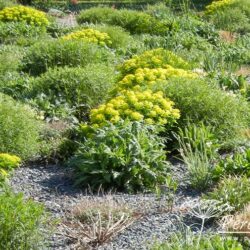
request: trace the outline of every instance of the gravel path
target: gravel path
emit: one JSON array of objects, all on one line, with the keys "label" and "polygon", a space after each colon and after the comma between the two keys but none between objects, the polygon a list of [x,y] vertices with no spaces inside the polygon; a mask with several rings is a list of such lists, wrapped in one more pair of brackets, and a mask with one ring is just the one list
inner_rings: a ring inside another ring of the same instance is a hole
[{"label": "gravel path", "polygon": [[[145,195],[141,194],[137,195],[119,194],[112,195],[117,199],[122,199],[130,206],[139,211],[144,210],[146,215],[141,218],[113,239],[112,242],[93,249],[105,250],[109,250],[113,249],[117,250],[148,249],[149,244],[157,240],[163,240],[167,238],[177,224],[177,215],[184,213],[186,208],[196,203],[197,195],[181,191],[177,194],[173,212],[159,211],[160,204],[155,195],[149,194]],[[16,170],[14,175],[10,181],[15,192],[23,192],[25,197],[34,199],[35,201],[42,202],[45,206],[52,214],[56,218],[63,220],[75,205],[86,199],[86,193],[79,189],[74,188],[70,175],[70,171],[62,167],[55,165],[49,165],[47,166],[35,166],[23,167]],[[65,228],[60,224],[57,229],[57,233],[52,237],[50,249],[62,250],[77,249],[87,249],[85,248],[75,248],[70,239],[65,236]],[[178,169],[181,167],[177,165]]]},{"label": "gravel path", "polygon": [[77,25],[77,23],[76,18],[74,14],[69,14],[69,15],[62,17],[56,19],[59,26],[63,27],[67,27],[71,28],[72,27],[76,27]]}]

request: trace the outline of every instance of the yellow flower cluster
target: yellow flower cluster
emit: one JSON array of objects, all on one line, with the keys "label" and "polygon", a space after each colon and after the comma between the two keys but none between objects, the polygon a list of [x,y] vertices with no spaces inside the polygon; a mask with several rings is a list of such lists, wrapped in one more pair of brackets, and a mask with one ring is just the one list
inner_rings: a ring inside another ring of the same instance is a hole
[{"label": "yellow flower cluster", "polygon": [[9,169],[18,167],[21,162],[21,160],[18,156],[12,155],[5,153],[0,153],[0,168],[2,168]]},{"label": "yellow flower cluster", "polygon": [[110,37],[107,33],[101,32],[97,30],[91,29],[82,29],[84,30],[77,31],[69,34],[63,37],[64,40],[82,40],[98,44],[102,46],[108,46],[112,45],[112,42]]},{"label": "yellow flower cluster", "polygon": [[205,13],[208,14],[212,14],[219,10],[232,4],[236,1],[234,0],[217,0],[213,1],[210,5],[206,6],[206,10]]},{"label": "yellow flower cluster", "polygon": [[21,161],[22,160],[18,157],[14,155],[12,155],[5,153],[0,153],[0,182],[5,179],[8,175],[8,171],[10,171],[14,168],[18,167],[20,165]]},{"label": "yellow flower cluster", "polygon": [[169,125],[173,124],[180,116],[179,110],[173,108],[174,103],[168,99],[164,97],[162,92],[157,92],[155,93],[150,90],[142,91],[137,91],[125,90],[121,92],[121,95],[115,97],[109,101],[105,104],[101,105],[96,109],[92,109],[90,113],[90,118],[91,124],[95,127],[100,127],[105,126],[107,122],[116,123],[123,118],[123,120],[127,119],[133,121],[143,121],[148,124]]},{"label": "yellow flower cluster", "polygon": [[124,89],[135,89],[133,90],[139,89],[140,86],[144,85],[150,88],[152,86],[156,83],[160,81],[166,80],[171,77],[176,77],[191,78],[197,78],[198,76],[197,74],[187,70],[174,68],[170,65],[166,65],[165,68],[157,68],[153,69],[145,68],[140,68],[136,70],[134,74],[129,74],[124,77],[119,83],[118,81],[117,87],[114,92],[119,92],[123,90]]},{"label": "yellow flower cluster", "polygon": [[48,18],[47,20],[46,15],[44,12],[36,10],[36,9],[19,5],[20,6],[8,7],[7,7],[0,11],[0,21],[7,22],[25,22],[31,25],[38,26],[47,26],[49,23]]},{"label": "yellow flower cluster", "polygon": [[164,48],[159,48],[153,50],[147,51],[140,55],[136,55],[134,56],[130,59],[126,61],[121,65],[118,68],[122,75],[124,76],[128,74],[134,73],[137,69],[142,68],[163,68],[167,65],[169,65],[176,68],[185,69],[189,69],[190,67],[188,63],[181,58],[176,55],[172,52],[167,50],[162,49]]}]

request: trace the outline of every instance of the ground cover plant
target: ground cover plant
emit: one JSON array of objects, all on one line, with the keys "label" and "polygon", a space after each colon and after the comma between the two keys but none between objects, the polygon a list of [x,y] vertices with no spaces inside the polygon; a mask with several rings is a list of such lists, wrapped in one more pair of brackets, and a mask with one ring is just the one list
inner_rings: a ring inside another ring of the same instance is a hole
[{"label": "ground cover plant", "polygon": [[[180,1],[83,1],[72,0],[67,2],[34,0],[6,1],[0,0],[0,249],[155,249],[244,250],[250,248],[249,237],[250,169],[250,103],[250,6],[248,0]],[[52,237],[50,233],[52,225],[47,218],[47,208],[52,214],[51,223],[55,217],[59,222]]]}]

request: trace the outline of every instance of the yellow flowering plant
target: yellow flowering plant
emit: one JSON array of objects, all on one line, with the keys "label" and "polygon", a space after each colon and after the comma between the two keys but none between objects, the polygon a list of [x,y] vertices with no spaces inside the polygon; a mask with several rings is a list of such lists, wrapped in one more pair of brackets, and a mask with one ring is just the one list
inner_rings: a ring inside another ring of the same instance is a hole
[{"label": "yellow flowering plant", "polygon": [[7,171],[6,171],[2,169],[0,169],[0,185],[1,187],[1,183],[2,183],[6,180],[8,175]]},{"label": "yellow flowering plant", "polygon": [[119,70],[122,76],[135,73],[136,70],[140,68],[162,68],[169,67],[166,65],[169,65],[175,68],[185,69],[189,69],[192,67],[186,61],[176,55],[172,52],[167,50],[162,49],[164,48],[159,48],[153,50],[147,51],[140,55],[136,55],[134,56],[130,59],[125,61],[122,65],[118,66],[118,70]]},{"label": "yellow flowering plant", "polygon": [[62,39],[67,40],[81,40],[89,42],[98,44],[102,46],[111,46],[112,44],[111,38],[110,37],[107,33],[92,29],[88,28],[82,30],[76,31],[62,37]]},{"label": "yellow flowering plant", "polygon": [[24,7],[26,6],[17,5],[19,6],[7,7],[0,11],[0,21],[7,22],[24,22],[30,25],[45,27],[48,26],[49,22],[46,16],[46,13],[42,12],[30,7]]},{"label": "yellow flowering plant", "polygon": [[18,156],[5,153],[0,153],[0,169],[10,170],[19,166],[21,162],[21,160]]},{"label": "yellow flowering plant", "polygon": [[187,70],[174,68],[170,65],[166,65],[165,68],[157,68],[153,69],[145,68],[140,68],[136,70],[134,74],[129,74],[125,76],[122,80],[118,82],[117,86],[114,91],[116,93],[121,91],[125,89],[133,89],[135,90],[142,86],[146,86],[146,87],[150,88],[155,84],[158,82],[166,80],[173,77],[177,77],[193,79],[198,77],[198,74],[195,73]]},{"label": "yellow flowering plant", "polygon": [[206,9],[205,13],[209,15],[210,14],[212,14],[218,11],[235,3],[235,0],[216,0],[214,1],[210,4],[207,6],[206,5]]},{"label": "yellow flowering plant", "polygon": [[109,122],[113,123],[115,124],[121,120],[139,121],[144,122],[147,124],[166,125],[171,126],[180,116],[179,110],[174,108],[174,103],[169,99],[164,97],[162,92],[153,92],[150,90],[143,91],[139,91],[123,90],[119,96],[117,96],[110,100],[105,104],[101,105],[95,109],[92,109],[90,113],[90,120],[91,124],[95,127],[100,127],[104,126]]},{"label": "yellow flowering plant", "polygon": [[19,166],[21,162],[21,160],[18,156],[12,155],[5,153],[0,153],[0,184],[6,180],[8,176],[8,172],[15,168]]}]

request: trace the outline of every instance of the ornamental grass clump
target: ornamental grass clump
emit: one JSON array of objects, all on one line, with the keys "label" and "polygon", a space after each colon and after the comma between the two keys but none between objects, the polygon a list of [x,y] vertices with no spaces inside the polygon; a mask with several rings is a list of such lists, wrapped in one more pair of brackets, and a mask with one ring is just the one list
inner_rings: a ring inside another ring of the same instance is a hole
[{"label": "ornamental grass clump", "polygon": [[7,22],[24,22],[30,25],[39,26],[43,26],[45,27],[49,25],[49,22],[44,12],[36,10],[36,9],[19,5],[18,6],[8,7],[7,7],[0,11],[0,21]]},{"label": "ornamental grass clump", "polygon": [[139,91],[123,90],[121,94],[115,97],[106,103],[101,105],[95,109],[92,109],[90,113],[90,121],[92,125],[96,127],[100,127],[105,126],[108,122],[115,123],[127,119],[131,121],[143,121],[148,124],[167,125],[165,126],[171,127],[176,121],[180,116],[179,110],[174,108],[174,103],[167,98],[165,98],[162,92],[152,92],[151,90]]},{"label": "ornamental grass clump", "polygon": [[169,65],[175,68],[184,69],[190,69],[191,67],[188,62],[179,57],[172,52],[167,50],[162,49],[164,48],[159,48],[153,50],[147,51],[140,55],[136,55],[134,56],[130,59],[126,61],[121,65],[118,68],[121,74],[121,76],[126,76],[127,74],[131,74],[135,73],[137,69],[142,68],[147,68],[151,69],[158,68],[167,68],[170,66]]},{"label": "ornamental grass clump", "polygon": [[62,39],[67,40],[82,40],[86,42],[95,43],[102,46],[111,46],[112,44],[111,38],[110,37],[107,33],[92,29],[88,28],[78,31],[76,31],[67,35],[62,37]]}]

